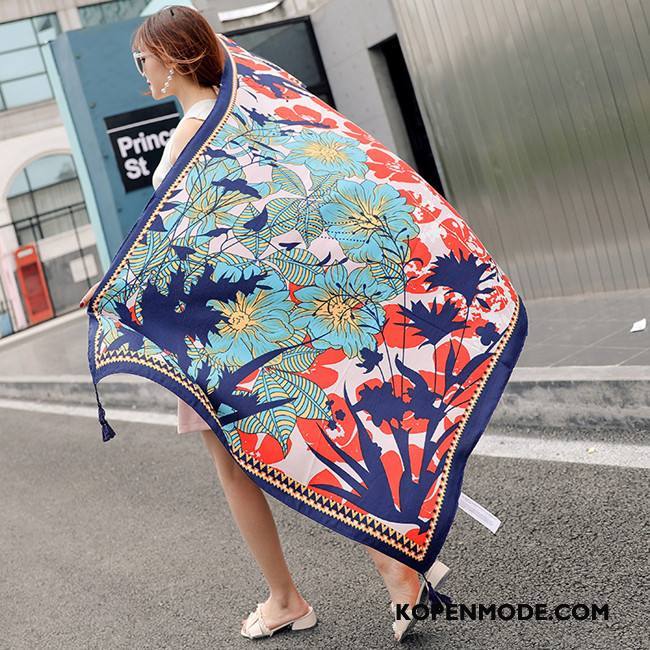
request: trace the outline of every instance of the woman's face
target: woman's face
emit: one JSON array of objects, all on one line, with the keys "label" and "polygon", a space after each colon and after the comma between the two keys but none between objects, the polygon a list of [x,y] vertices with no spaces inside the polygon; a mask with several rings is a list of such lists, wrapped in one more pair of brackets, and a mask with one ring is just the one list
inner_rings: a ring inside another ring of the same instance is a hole
[{"label": "woman's face", "polygon": [[153,99],[159,99],[173,95],[173,88],[174,76],[170,81],[167,87],[167,91],[165,94],[161,93],[161,89],[164,85],[170,70],[153,54],[145,48],[141,52],[143,58],[144,75],[151,91]]}]

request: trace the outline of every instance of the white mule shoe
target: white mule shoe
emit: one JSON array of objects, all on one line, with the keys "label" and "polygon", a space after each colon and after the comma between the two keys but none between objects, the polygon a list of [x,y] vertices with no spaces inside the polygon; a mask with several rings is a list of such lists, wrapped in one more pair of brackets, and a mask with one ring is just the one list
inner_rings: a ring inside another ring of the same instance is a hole
[{"label": "white mule shoe", "polygon": [[289,626],[292,631],[307,629],[315,626],[318,621],[311,604],[307,613],[300,617],[271,629],[264,622],[261,610],[263,603],[258,603],[256,609],[250,613],[241,630],[242,636],[252,639],[267,637],[271,636],[276,632]]},{"label": "white mule shoe", "polygon": [[[417,620],[413,616],[411,607],[407,607],[406,611],[410,617],[410,621],[404,618],[394,620],[392,625],[396,640],[401,642],[412,630]],[[437,560],[427,572],[426,576],[434,589],[441,585],[446,579],[451,570],[446,565]],[[428,590],[426,582],[422,581],[414,607],[419,604],[424,604],[428,598]],[[392,600],[389,606],[395,619],[397,606]]]}]

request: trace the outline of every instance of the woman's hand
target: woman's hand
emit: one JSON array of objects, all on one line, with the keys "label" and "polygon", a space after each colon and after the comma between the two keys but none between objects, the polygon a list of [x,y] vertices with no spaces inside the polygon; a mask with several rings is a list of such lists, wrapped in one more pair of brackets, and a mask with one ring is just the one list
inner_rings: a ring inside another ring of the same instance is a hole
[{"label": "woman's hand", "polygon": [[79,306],[81,308],[85,307],[97,288],[101,281],[102,280],[100,280],[88,289],[88,290],[81,300]]}]

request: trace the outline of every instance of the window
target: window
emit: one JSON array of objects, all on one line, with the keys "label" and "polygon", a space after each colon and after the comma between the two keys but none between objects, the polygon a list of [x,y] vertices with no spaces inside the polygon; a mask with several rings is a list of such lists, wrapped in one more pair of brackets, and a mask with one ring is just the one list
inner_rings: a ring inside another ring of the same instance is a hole
[{"label": "window", "polygon": [[85,27],[122,21],[139,16],[144,8],[150,3],[150,0],[111,0],[111,1],[90,5],[77,7],[81,23]]},{"label": "window", "polygon": [[7,195],[9,208],[19,245],[27,244],[44,238],[73,230],[89,221],[72,157],[68,154],[54,154],[35,160],[24,168],[15,179]]},{"label": "window", "polygon": [[43,44],[57,36],[61,30],[55,13],[28,18],[4,23],[0,23],[0,111],[49,99],[53,97],[41,50]]}]

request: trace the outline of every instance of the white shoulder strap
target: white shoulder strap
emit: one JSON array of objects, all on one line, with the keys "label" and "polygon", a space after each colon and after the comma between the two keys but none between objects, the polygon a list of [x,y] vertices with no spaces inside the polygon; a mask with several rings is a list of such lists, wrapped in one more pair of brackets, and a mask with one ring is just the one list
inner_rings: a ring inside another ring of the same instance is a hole
[{"label": "white shoulder strap", "polygon": [[213,108],[214,103],[212,100],[206,101],[201,100],[190,107],[190,109],[184,114],[184,118],[192,117],[204,120]]}]

